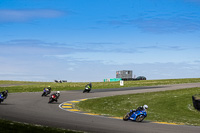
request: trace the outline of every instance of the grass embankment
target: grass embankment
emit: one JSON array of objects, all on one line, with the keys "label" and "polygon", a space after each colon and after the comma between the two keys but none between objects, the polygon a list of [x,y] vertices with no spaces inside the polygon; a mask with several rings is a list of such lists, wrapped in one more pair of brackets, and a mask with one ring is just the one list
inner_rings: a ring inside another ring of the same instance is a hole
[{"label": "grass embankment", "polygon": [[28,124],[24,124],[16,122],[9,121],[5,120],[0,120],[0,132],[5,133],[42,133],[40,132],[45,133],[83,133],[78,131],[64,130],[66,129],[52,128],[43,126],[39,126]]},{"label": "grass embankment", "polygon": [[[53,91],[61,90],[59,91],[66,90],[83,90],[85,86],[87,83],[70,82],[64,83],[45,82],[29,82],[11,81],[0,81],[0,85],[3,85],[8,84],[13,86],[5,87],[0,87],[0,91],[5,90],[9,90],[9,93],[16,92],[37,92],[42,91],[43,88],[49,86],[49,84],[52,88],[52,92]],[[129,87],[148,86],[163,85],[172,84],[191,83],[193,83],[200,82],[200,78],[191,78],[187,79],[174,79],[156,80],[149,80],[131,81],[125,81],[123,88],[124,87]],[[92,89],[96,89],[113,88],[121,88],[119,82],[92,82]]]},{"label": "grass embankment", "polygon": [[146,93],[136,94],[124,95],[108,97],[104,98],[90,99],[79,103],[75,105],[75,107],[83,111],[99,114],[111,116],[122,117],[128,112],[132,109],[142,105],[146,104],[149,106],[148,113],[148,117],[145,119],[148,120],[158,122],[165,122],[181,124],[190,125],[200,126],[200,111],[195,110],[193,106],[192,99],[192,95],[200,93],[200,88],[187,88],[189,89],[173,90],[174,91],[156,92]]}]

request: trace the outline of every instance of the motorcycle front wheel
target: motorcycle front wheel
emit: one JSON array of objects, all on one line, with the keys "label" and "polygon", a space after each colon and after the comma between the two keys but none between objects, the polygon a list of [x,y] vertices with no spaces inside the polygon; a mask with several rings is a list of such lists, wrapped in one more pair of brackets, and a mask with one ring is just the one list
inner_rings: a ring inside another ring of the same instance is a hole
[{"label": "motorcycle front wheel", "polygon": [[53,99],[50,99],[48,103],[52,103],[53,101]]},{"label": "motorcycle front wheel", "polygon": [[45,92],[43,92],[41,96],[44,96]]},{"label": "motorcycle front wheel", "polygon": [[43,95],[46,96],[50,93],[47,92]]},{"label": "motorcycle front wheel", "polygon": [[127,113],[125,116],[124,114],[123,120],[126,121],[127,121],[129,117]]}]

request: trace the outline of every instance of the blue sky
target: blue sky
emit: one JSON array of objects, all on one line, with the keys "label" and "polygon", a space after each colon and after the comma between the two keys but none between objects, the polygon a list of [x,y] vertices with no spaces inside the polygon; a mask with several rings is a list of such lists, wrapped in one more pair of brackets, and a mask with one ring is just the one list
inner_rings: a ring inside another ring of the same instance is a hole
[{"label": "blue sky", "polygon": [[145,76],[149,79],[197,78],[200,78],[200,0],[0,0],[0,80],[20,80],[43,81],[51,81],[55,79],[61,79],[71,81],[103,81],[104,78],[115,78],[115,74],[117,70],[133,70],[133,74],[137,76]]}]

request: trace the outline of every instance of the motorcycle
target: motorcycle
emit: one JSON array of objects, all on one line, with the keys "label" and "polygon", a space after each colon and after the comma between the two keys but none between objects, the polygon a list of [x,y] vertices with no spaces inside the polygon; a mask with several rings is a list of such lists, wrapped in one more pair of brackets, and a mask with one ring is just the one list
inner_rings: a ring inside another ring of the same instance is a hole
[{"label": "motorcycle", "polygon": [[1,92],[0,97],[0,103],[4,101],[4,99],[6,99],[8,95],[8,90]]},{"label": "motorcycle", "polygon": [[46,96],[51,93],[51,90],[47,88],[44,88],[43,92],[41,96]]},{"label": "motorcycle", "polygon": [[47,103],[51,103],[55,101],[57,102],[58,97],[59,99],[60,94],[52,94],[49,99],[49,102]]},{"label": "motorcycle", "polygon": [[8,90],[7,90],[3,92],[2,92],[4,99],[6,99],[8,95]]},{"label": "motorcycle", "polygon": [[91,87],[90,89],[87,85],[83,91],[83,93],[87,92],[88,94],[91,90]]},{"label": "motorcycle", "polygon": [[4,101],[4,97],[0,94],[0,103]]},{"label": "motorcycle", "polygon": [[124,121],[131,120],[138,122],[142,122],[147,116],[147,114],[146,110],[139,111],[139,110],[133,112],[132,109],[130,112],[126,114],[123,118]]}]

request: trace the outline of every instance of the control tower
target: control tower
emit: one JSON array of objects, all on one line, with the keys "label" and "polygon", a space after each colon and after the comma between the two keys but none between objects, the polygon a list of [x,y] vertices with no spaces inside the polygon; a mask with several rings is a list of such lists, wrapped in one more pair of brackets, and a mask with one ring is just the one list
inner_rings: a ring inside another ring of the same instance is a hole
[{"label": "control tower", "polygon": [[132,80],[132,70],[122,70],[120,71],[116,71],[116,78],[120,78],[124,80]]}]

